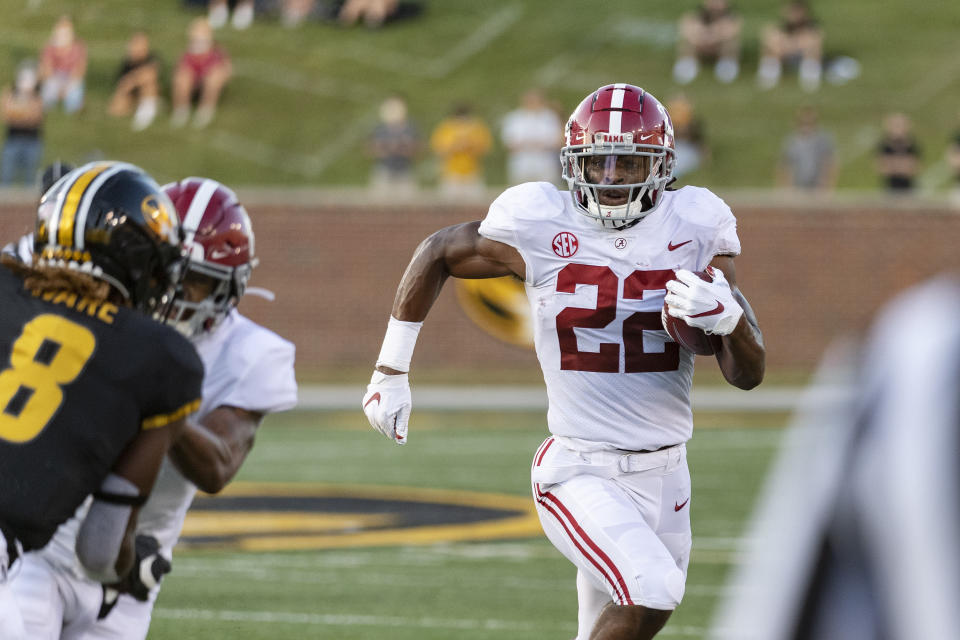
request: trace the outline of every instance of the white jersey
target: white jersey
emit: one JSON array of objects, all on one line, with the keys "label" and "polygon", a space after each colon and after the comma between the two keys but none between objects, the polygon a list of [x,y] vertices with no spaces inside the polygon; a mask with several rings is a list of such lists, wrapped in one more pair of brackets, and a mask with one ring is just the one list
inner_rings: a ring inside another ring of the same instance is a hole
[{"label": "white jersey", "polygon": [[528,183],[506,190],[491,206],[480,227],[480,235],[516,248],[526,263],[525,285],[533,316],[536,351],[543,371],[549,401],[548,424],[551,433],[568,439],[567,445],[582,449],[603,448],[651,450],[688,441],[692,434],[692,415],[689,398],[695,355],[678,347],[662,328],[661,317],[666,282],[674,277],[673,269],[703,270],[716,255],[739,255],[740,248],[735,219],[727,204],[707,189],[690,187],[664,192],[661,206],[634,226],[622,231],[607,229],[577,211],[571,196],[548,183]]},{"label": "white jersey", "polygon": [[[265,414],[293,408],[297,402],[297,388],[294,376],[295,345],[257,324],[233,310],[212,333],[195,340],[194,345],[205,367],[201,406],[194,419],[201,421],[208,414],[222,405]],[[180,474],[168,457],[164,461],[150,496],[139,512],[137,531],[157,537],[164,556],[172,558],[172,550],[178,540],[187,511],[197,490],[196,486]],[[48,545],[40,552],[51,564],[72,568],[79,578],[84,575],[75,558],[74,549],[80,523],[87,507],[83,506],[75,517],[60,526]]]}]

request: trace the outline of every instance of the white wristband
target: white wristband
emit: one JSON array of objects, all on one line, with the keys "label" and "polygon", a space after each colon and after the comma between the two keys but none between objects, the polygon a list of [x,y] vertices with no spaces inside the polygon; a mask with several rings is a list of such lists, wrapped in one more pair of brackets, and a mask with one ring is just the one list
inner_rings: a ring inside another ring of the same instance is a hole
[{"label": "white wristband", "polygon": [[423,324],[422,322],[408,322],[398,320],[391,315],[376,366],[384,366],[402,372],[408,372],[418,334]]}]

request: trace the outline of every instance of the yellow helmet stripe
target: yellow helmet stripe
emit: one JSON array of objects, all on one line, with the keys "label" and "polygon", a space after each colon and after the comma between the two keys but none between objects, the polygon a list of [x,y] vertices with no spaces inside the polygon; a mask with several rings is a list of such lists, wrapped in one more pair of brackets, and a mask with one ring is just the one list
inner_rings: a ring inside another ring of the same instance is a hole
[{"label": "yellow helmet stripe", "polygon": [[60,213],[57,232],[57,244],[64,247],[73,247],[74,224],[77,210],[84,192],[97,175],[101,173],[111,166],[110,162],[95,165],[78,177],[70,188],[65,198]]}]

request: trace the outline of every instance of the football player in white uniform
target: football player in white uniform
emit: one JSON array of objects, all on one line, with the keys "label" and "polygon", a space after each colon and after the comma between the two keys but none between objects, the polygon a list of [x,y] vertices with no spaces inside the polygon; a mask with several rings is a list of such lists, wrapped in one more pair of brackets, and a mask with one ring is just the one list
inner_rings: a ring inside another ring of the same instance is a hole
[{"label": "football player in white uniform", "polygon": [[[647,639],[657,634],[683,596],[691,541],[689,518],[691,491],[684,444],[692,435],[690,391],[695,356],[668,338],[660,316],[666,299],[669,314],[720,339],[716,358],[726,381],[745,390],[756,386],[763,378],[765,353],[758,325],[735,280],[734,257],[741,252],[733,215],[725,203],[707,189],[689,187],[667,192],[675,159],[672,123],[661,102],[637,86],[613,83],[588,95],[569,118],[561,161],[570,192],[561,192],[549,183],[525,183],[507,190],[491,204],[485,220],[443,228],[420,244],[401,280],[376,368],[361,405],[373,427],[400,444],[406,442],[411,403],[407,373],[419,329],[447,277],[484,278],[514,274],[524,280],[534,319],[535,345],[547,388],[549,437],[533,456],[532,490],[543,527],[551,541],[578,568],[579,640]],[[693,274],[709,266],[715,270],[709,283]]]},{"label": "football player in white uniform", "polygon": [[189,178],[162,188],[173,202],[182,221],[189,260],[182,291],[170,321],[190,337],[205,367],[201,406],[165,460],[149,500],[141,508],[137,531],[137,567],[123,584],[104,586],[86,577],[78,567],[74,551],[78,519],[72,519],[60,527],[49,545],[40,552],[26,554],[16,588],[30,639],[136,640],[146,637],[161,577],[171,568],[172,551],[197,488],[216,494],[234,477],[252,447],[256,430],[265,414],[292,408],[298,399],[294,371],[294,345],[242,316],[235,308],[244,292],[254,264],[254,235],[247,213],[230,189],[211,179]]}]

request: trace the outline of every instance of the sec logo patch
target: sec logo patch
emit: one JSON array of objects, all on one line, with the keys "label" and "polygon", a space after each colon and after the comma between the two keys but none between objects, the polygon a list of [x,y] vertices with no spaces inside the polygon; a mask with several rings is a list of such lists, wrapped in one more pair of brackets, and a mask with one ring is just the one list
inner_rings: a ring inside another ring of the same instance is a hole
[{"label": "sec logo patch", "polygon": [[567,258],[571,257],[576,254],[579,247],[578,241],[575,235],[569,232],[559,232],[554,238],[552,242],[552,246],[554,253],[560,257]]}]

